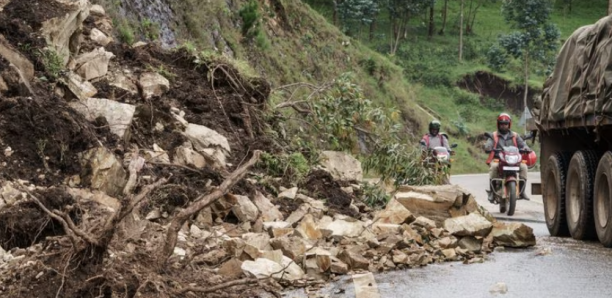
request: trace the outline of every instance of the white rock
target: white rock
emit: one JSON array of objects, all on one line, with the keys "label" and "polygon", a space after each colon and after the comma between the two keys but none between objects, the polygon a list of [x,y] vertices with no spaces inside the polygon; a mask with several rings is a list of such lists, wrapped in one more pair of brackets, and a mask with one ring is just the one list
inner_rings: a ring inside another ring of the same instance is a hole
[{"label": "white rock", "polygon": [[233,212],[240,221],[244,222],[248,222],[255,221],[259,215],[259,211],[257,207],[249,198],[245,196],[235,195],[236,200],[237,200],[236,204],[232,208]]},{"label": "white rock", "polygon": [[84,152],[80,154],[81,167],[89,169],[84,177],[80,177],[84,183],[90,182],[88,186],[94,189],[98,189],[113,197],[121,195],[126,182],[126,172],[123,167],[122,162],[112,153],[103,147],[97,147]]},{"label": "white rock", "polygon": [[278,196],[278,198],[283,199],[283,198],[290,199],[292,200],[296,198],[298,187],[294,187],[292,188],[291,188],[281,192]]},{"label": "white rock", "polygon": [[108,71],[108,67],[110,60],[115,55],[111,52],[106,51],[102,46],[92,51],[79,55],[73,63],[75,72],[81,76],[84,80],[89,81],[96,78],[102,77],[106,75]]},{"label": "white rock", "polygon": [[90,7],[90,13],[95,16],[103,16],[105,15],[105,11],[103,7],[101,5],[95,4]]},{"label": "white rock", "polygon": [[395,199],[391,199],[387,204],[384,210],[378,212],[374,218],[375,222],[383,224],[401,224],[413,221],[414,217],[411,212]]},{"label": "white rock", "polygon": [[165,77],[160,74],[153,72],[147,72],[140,75],[139,83],[142,89],[144,99],[148,99],[154,96],[160,96],[164,93],[169,90],[170,82]]},{"label": "white rock", "polygon": [[97,89],[88,81],[84,80],[77,74],[73,72],[68,72],[67,79],[66,83],[67,87],[79,100],[84,101],[92,97],[97,93]]},{"label": "white rock", "polygon": [[215,160],[221,167],[225,167],[226,159],[231,151],[228,140],[225,137],[213,130],[201,125],[193,124],[189,123],[185,129],[184,134],[191,142],[195,150]]},{"label": "white rock", "polygon": [[206,167],[206,161],[204,157],[199,153],[193,149],[191,142],[187,142],[182,145],[176,148],[174,152],[173,163],[178,165],[182,165],[191,166],[200,169]]},{"label": "white rock", "polygon": [[175,256],[176,255],[182,257],[186,256],[186,250],[179,247],[175,247],[173,252]]},{"label": "white rock", "polygon": [[508,288],[506,284],[503,282],[498,282],[489,289],[489,292],[492,293],[506,294],[508,292]]},{"label": "white rock", "polygon": [[[75,32],[82,27],[83,22],[89,14],[90,6],[89,0],[76,0],[70,1],[70,5],[62,5],[66,9],[63,14],[55,18],[43,21],[39,33],[45,39],[50,48],[51,48],[64,60],[62,65],[66,65],[71,54],[70,49],[71,40]],[[56,1],[61,3],[62,1]]]},{"label": "white rock", "polygon": [[335,179],[343,181],[361,181],[363,178],[363,172],[361,166],[361,162],[350,155],[342,152],[334,151],[323,151],[321,154],[322,160],[321,164]]},{"label": "white rock", "polygon": [[[241,268],[246,275],[255,278],[264,278],[272,276],[273,278],[278,279],[283,278],[291,281],[300,279],[304,274],[300,267],[293,263],[292,266],[288,263],[293,261],[283,258],[282,262],[288,264],[280,264],[267,258],[259,258],[254,261],[246,261],[242,263]],[[284,271],[283,275],[283,268],[288,267]]]},{"label": "white rock", "polygon": [[275,206],[262,194],[257,191],[254,198],[254,202],[257,207],[262,215],[262,219],[264,222],[279,221],[283,221],[283,216],[276,206]]},{"label": "white rock", "polygon": [[113,39],[109,37],[104,33],[96,28],[93,28],[91,31],[89,36],[92,41],[99,45],[104,46],[108,45],[112,40]]},{"label": "white rock", "polygon": [[481,215],[476,213],[468,214],[470,215],[446,219],[444,222],[444,228],[448,231],[453,235],[458,236],[486,236],[491,230],[494,225]]},{"label": "white rock", "polygon": [[135,82],[137,81],[131,76],[127,75],[126,75],[121,72],[115,72],[112,81],[108,84],[110,85],[119,88],[128,92],[133,95],[137,94],[138,92],[138,88]]},{"label": "white rock", "polygon": [[84,100],[69,103],[70,106],[85,117],[89,121],[93,121],[99,117],[104,117],[107,121],[110,127],[110,131],[120,137],[123,137],[127,129],[131,126],[136,107],[132,105],[118,102],[112,100],[99,98],[89,98]]}]

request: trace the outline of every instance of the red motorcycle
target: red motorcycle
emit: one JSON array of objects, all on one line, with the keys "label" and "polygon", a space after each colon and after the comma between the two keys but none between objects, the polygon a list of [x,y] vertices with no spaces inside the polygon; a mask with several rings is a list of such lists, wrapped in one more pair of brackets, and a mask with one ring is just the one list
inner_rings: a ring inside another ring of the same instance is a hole
[{"label": "red motorcycle", "polygon": [[[529,156],[533,152],[529,150],[520,150],[514,146],[508,146],[501,149],[493,149],[497,154],[499,158],[493,160],[499,163],[498,170],[498,177],[491,180],[490,190],[487,190],[487,193],[493,192],[493,204],[499,204],[500,213],[506,213],[511,217],[515,211],[517,198],[524,192],[526,183],[524,179],[520,179],[519,175],[520,169],[520,164],[528,161],[523,161],[524,156]],[[489,138],[493,139],[493,136],[487,132],[484,135]]]}]

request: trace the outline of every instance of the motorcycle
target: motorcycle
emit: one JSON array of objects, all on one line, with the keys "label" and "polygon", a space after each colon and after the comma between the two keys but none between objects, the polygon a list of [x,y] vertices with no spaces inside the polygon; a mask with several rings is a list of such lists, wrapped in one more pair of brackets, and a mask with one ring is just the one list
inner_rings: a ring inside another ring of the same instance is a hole
[{"label": "motorcycle", "polygon": [[[423,162],[425,166],[434,170],[436,174],[440,171],[443,173],[442,180],[442,184],[450,184],[450,170],[452,161],[451,156],[455,155],[455,151],[451,150],[450,152],[447,148],[442,146],[436,146],[438,147],[430,148],[426,149],[423,159]],[[450,144],[450,149],[455,148],[459,145],[455,144]],[[447,135],[443,134],[447,139],[449,139]],[[424,146],[426,144],[420,143]]]},{"label": "motorcycle", "polygon": [[[510,217],[514,214],[516,206],[516,202],[525,189],[525,180],[519,178],[520,165],[523,161],[523,156],[533,151],[527,150],[520,150],[514,146],[508,146],[501,149],[492,149],[497,153],[499,158],[493,160],[499,163],[498,170],[498,177],[491,180],[490,190],[487,190],[487,194],[493,192],[493,204],[499,204],[499,213],[507,213]],[[487,132],[484,135],[488,138],[493,139],[493,136]]]}]

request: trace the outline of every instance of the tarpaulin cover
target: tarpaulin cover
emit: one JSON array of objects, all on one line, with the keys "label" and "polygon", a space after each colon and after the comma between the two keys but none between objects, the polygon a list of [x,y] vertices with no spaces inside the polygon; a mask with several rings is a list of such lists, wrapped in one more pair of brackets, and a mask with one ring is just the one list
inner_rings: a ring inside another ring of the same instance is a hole
[{"label": "tarpaulin cover", "polygon": [[581,27],[574,32],[563,45],[557,59],[553,73],[546,80],[541,97],[536,100],[532,111],[537,123],[542,124],[547,124],[570,120],[579,120],[591,115],[612,115],[612,17],[608,16],[601,19],[595,24]]}]

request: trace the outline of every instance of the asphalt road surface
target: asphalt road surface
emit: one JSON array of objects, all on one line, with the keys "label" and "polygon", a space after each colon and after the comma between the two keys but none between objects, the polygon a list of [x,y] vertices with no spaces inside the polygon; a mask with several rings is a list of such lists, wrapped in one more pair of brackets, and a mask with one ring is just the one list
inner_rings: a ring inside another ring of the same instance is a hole
[{"label": "asphalt road surface", "polygon": [[[486,198],[485,188],[488,182],[487,174],[452,176],[451,183],[460,185],[473,193],[477,201],[501,221],[520,221],[532,227],[537,238],[537,246],[525,249],[508,249],[490,254],[484,263],[465,265],[459,262],[454,262],[427,266],[422,268],[388,272],[373,275],[374,293],[355,293],[355,283],[353,276],[343,276],[339,281],[329,284],[317,291],[307,293],[302,289],[284,293],[282,297],[346,297],[367,298],[390,297],[458,297],[474,298],[481,297],[565,297],[572,298],[595,297],[612,297],[612,249],[603,248],[599,243],[578,241],[568,238],[560,238],[550,237],[544,221],[541,196],[530,196],[531,201],[518,200],[515,216],[510,217],[500,214],[497,205],[490,204]],[[495,292],[497,283],[503,283],[507,289],[506,293]],[[530,173],[529,183],[539,181],[539,173]]]}]

